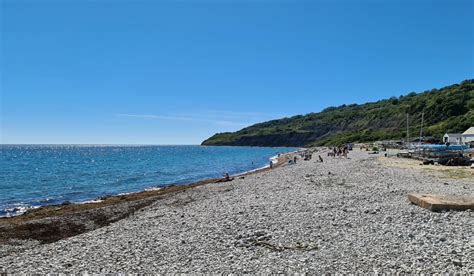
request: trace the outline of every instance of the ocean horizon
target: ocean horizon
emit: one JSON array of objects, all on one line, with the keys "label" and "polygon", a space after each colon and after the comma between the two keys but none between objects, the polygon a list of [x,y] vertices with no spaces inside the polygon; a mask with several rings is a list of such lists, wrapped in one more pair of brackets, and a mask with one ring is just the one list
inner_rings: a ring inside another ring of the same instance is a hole
[{"label": "ocean horizon", "polygon": [[183,185],[206,179],[221,177],[224,173],[237,174],[257,169],[268,165],[270,159],[279,153],[294,152],[297,148],[243,147],[222,147],[191,145],[120,145],[42,144],[0,144],[0,159],[2,171],[0,175],[0,217],[7,217],[21,214],[30,209],[48,205],[61,204],[65,202],[78,203],[95,200],[104,196],[130,193],[175,185]]}]

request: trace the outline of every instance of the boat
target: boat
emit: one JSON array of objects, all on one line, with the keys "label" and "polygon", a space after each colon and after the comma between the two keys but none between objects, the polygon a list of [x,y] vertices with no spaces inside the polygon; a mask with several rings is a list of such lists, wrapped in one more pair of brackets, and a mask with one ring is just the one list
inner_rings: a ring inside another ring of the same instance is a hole
[{"label": "boat", "polygon": [[470,147],[463,145],[443,145],[427,144],[423,144],[415,147],[412,153],[411,152],[411,157],[415,159],[422,160],[426,164],[433,164],[437,163],[443,165],[471,165],[471,158],[466,152]]}]

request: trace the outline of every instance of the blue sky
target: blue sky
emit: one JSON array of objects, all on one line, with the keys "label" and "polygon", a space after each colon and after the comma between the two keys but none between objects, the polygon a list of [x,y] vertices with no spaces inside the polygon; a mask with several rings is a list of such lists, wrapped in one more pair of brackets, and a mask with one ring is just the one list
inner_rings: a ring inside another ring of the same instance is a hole
[{"label": "blue sky", "polygon": [[0,0],[0,28],[1,32],[0,65],[1,82],[0,143],[159,144],[197,144],[214,133],[237,130],[253,123],[282,117],[319,111],[328,106],[366,102],[447,85],[474,77],[474,1],[449,0],[445,1],[390,1],[263,1],[132,1],[86,0],[44,1]]}]

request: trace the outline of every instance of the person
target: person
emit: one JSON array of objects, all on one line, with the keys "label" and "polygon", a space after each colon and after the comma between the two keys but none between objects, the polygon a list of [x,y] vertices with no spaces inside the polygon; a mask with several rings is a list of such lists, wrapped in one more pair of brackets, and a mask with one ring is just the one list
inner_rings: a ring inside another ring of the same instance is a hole
[{"label": "person", "polygon": [[296,164],[297,158],[295,155],[293,159],[294,164]]},{"label": "person", "polygon": [[323,157],[322,159],[321,155],[319,155],[319,161],[322,162],[323,162]]},{"label": "person", "polygon": [[274,168],[273,167],[273,163],[271,160],[269,164],[270,169]]},{"label": "person", "polygon": [[230,176],[228,172],[225,172],[223,176],[225,176],[221,179],[217,180],[217,182],[226,182],[234,180],[234,178]]}]

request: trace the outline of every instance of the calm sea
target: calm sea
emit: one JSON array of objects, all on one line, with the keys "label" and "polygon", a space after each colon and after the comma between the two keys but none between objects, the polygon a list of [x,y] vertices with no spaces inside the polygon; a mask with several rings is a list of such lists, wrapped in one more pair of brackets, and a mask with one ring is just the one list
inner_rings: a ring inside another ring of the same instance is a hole
[{"label": "calm sea", "polygon": [[183,146],[90,146],[68,145],[0,145],[0,216],[10,216],[19,214],[30,208],[44,205],[59,204],[66,201],[79,202],[93,200],[101,196],[141,191],[148,188],[168,186],[174,184],[185,184],[208,178],[221,177],[224,172],[235,174],[263,167],[269,163],[269,158],[277,154],[297,150],[292,148],[223,147]]}]

